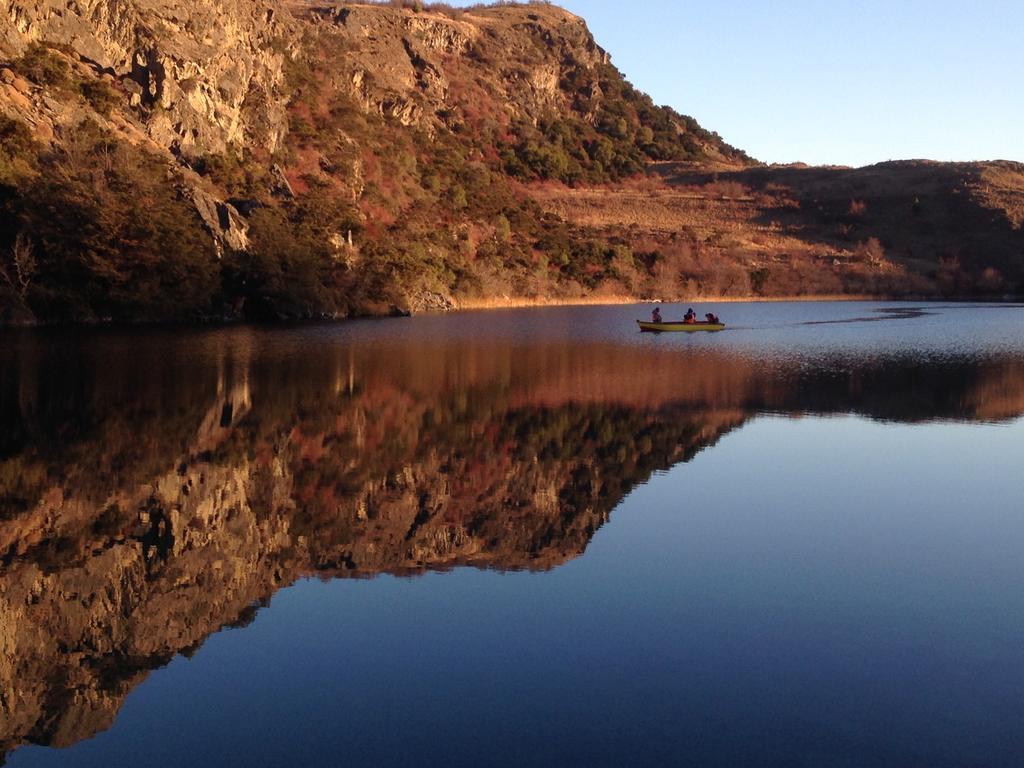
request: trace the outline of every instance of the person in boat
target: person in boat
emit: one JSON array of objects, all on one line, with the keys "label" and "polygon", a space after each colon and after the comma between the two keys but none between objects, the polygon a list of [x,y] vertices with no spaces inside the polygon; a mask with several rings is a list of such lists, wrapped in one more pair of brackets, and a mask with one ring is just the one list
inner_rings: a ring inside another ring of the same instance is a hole
[{"label": "person in boat", "polygon": [[720,320],[716,314],[708,312],[705,316],[707,323],[712,324],[720,324]]},{"label": "person in boat", "polygon": [[657,323],[663,322],[660,310],[660,307],[655,307],[652,312],[652,322]]},{"label": "person in boat", "polygon": [[686,324],[692,324],[696,322],[696,318],[697,316],[693,308],[689,308],[687,312],[684,317],[683,322]]}]

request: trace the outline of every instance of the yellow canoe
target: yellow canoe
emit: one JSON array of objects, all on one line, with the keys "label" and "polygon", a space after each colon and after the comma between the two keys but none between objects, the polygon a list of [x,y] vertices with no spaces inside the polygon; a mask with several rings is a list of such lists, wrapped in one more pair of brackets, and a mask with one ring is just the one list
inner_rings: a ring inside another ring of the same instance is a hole
[{"label": "yellow canoe", "polygon": [[705,322],[685,323],[681,321],[673,322],[660,322],[660,323],[636,320],[642,332],[686,332],[709,331],[720,331],[725,329],[725,323],[711,323]]}]

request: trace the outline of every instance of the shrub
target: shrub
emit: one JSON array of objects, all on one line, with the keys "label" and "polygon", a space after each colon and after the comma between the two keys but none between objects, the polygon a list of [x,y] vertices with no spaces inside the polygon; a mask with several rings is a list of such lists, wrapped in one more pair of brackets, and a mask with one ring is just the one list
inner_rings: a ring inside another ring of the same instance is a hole
[{"label": "shrub", "polygon": [[271,208],[261,208],[250,217],[250,248],[248,252],[231,254],[225,269],[228,294],[240,296],[246,301],[248,314],[254,319],[278,319],[306,317],[325,310],[327,303],[324,293],[324,279],[331,257],[327,244],[319,242],[308,230],[295,226],[282,211]]},{"label": "shrub", "polygon": [[162,160],[135,147],[106,138],[93,122],[81,125],[66,150],[44,158],[37,178],[25,186],[16,204],[17,215],[34,242],[37,278],[28,293],[28,301],[38,316],[50,319],[84,319],[108,317],[124,320],[183,318],[208,314],[219,287],[219,276],[212,241],[190,203],[180,197],[168,179],[168,169]]},{"label": "shrub", "polygon": [[6,186],[13,187],[21,180],[30,175],[36,166],[37,147],[28,126],[21,122],[0,113],[0,187]]},{"label": "shrub", "polygon": [[764,293],[766,284],[770,275],[770,270],[766,267],[760,267],[749,270],[749,278],[751,289],[754,294],[760,295]]},{"label": "shrub", "polygon": [[70,67],[64,59],[45,44],[36,42],[29,45],[24,54],[13,63],[13,69],[37,84],[67,90],[72,86]]},{"label": "shrub", "polygon": [[103,80],[96,79],[83,81],[79,87],[82,96],[96,112],[105,117],[109,117],[113,109],[120,101],[120,95],[109,83]]},{"label": "shrub", "polygon": [[511,238],[511,226],[508,218],[503,214],[499,214],[495,223],[495,235],[499,243],[503,244],[508,243]]},{"label": "shrub", "polygon": [[459,211],[466,209],[469,205],[465,188],[459,184],[452,187],[450,195],[452,207],[456,210]]}]

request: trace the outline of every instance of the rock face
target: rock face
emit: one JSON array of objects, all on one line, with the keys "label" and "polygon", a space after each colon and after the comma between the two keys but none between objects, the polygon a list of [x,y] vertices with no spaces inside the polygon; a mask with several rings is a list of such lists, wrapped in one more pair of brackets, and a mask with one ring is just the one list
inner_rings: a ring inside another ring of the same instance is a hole
[{"label": "rock face", "polygon": [[[443,13],[355,3],[323,5],[242,0],[183,2],[172,0],[4,0],[0,8],[0,53],[13,61],[42,44],[71,70],[73,84],[43,78],[34,83],[8,68],[0,79],[0,112],[25,123],[42,143],[60,148],[85,120],[97,123],[109,135],[163,155],[217,243],[217,251],[248,249],[247,225],[223,202],[241,192],[216,175],[203,172],[212,157],[248,165],[244,196],[266,197],[274,204],[292,202],[312,185],[337,187],[336,194],[362,206],[367,157],[374,166],[408,152],[407,139],[375,130],[355,137],[339,126],[323,129],[314,141],[294,133],[309,124],[354,109],[416,134],[474,130],[481,115],[503,127],[517,121],[536,126],[545,115],[573,115],[574,93],[564,80],[568,74],[589,71],[609,61],[580,18],[551,6],[509,6]],[[362,215],[372,219],[376,201],[366,201]],[[98,90],[111,96],[100,104],[88,96]],[[600,88],[589,94],[599,102]]]},{"label": "rock face", "polygon": [[[289,6],[274,0],[264,3],[242,0],[179,2],[172,0],[3,0],[0,49],[13,57],[22,54],[33,43],[59,44],[81,71],[116,83],[124,101],[118,109],[158,147],[187,155],[221,154],[230,150],[262,151],[272,155],[282,148],[288,125],[289,88],[285,72],[288,62],[310,54],[303,42],[329,31],[345,46],[334,61],[312,62],[320,77],[340,83],[367,108],[407,126],[443,122],[450,98],[446,65],[472,60],[474,46],[483,38],[499,42],[506,55],[488,77],[501,86],[506,101],[515,112],[534,121],[546,110],[562,110],[565,97],[560,85],[563,66],[590,66],[607,60],[581,19],[554,7],[491,9],[453,19],[438,13],[412,13],[374,5]],[[6,69],[0,108],[51,130],[69,129],[85,114],[81,108],[67,114],[44,102],[49,94]]]},{"label": "rock face", "polygon": [[451,85],[445,66],[462,59],[472,60],[482,47],[500,40],[501,56],[487,74],[500,87],[502,100],[511,107],[515,116],[535,121],[548,110],[562,111],[565,98],[560,82],[565,71],[577,67],[589,68],[608,61],[608,55],[596,45],[583,20],[558,8],[547,6],[530,8],[486,9],[450,18],[440,13],[398,14],[367,5],[314,7],[306,14],[319,32],[325,28],[338,33],[345,42],[346,57],[338,62],[337,75],[351,83],[351,91],[367,108],[396,119],[404,125],[420,125],[446,121]]},{"label": "rock face", "polygon": [[197,184],[187,190],[201,219],[215,237],[218,247],[222,244],[237,251],[245,251],[249,248],[248,224],[232,203],[220,201]]},{"label": "rock face", "polygon": [[173,2],[142,0],[74,0],[70,2],[6,0],[2,12],[11,22],[3,25],[6,47],[16,55],[34,41],[59,42],[98,72],[118,80],[139,108],[147,110],[146,129],[152,140],[162,147],[192,151],[219,152],[231,145],[261,147],[271,152],[279,147],[287,125],[281,89],[286,40],[295,34],[289,15],[281,9],[244,0]]},{"label": "rock face", "polygon": [[[764,168],[691,118],[655,104],[625,81],[579,17],[544,3],[453,8],[391,4],[273,0],[0,0],[0,119],[24,127],[37,144],[5,138],[20,131],[0,123],[0,184],[11,184],[20,193],[3,202],[0,254],[7,254],[22,226],[36,244],[44,280],[71,273],[62,262],[96,249],[72,240],[76,227],[18,210],[41,165],[50,169],[55,189],[81,151],[72,146],[84,123],[96,124],[99,134],[161,159],[173,193],[193,204],[199,235],[210,235],[208,273],[224,276],[220,284],[197,289],[187,317],[323,318],[449,308],[464,303],[608,296],[767,295],[1007,295],[1024,287],[1024,167],[1013,163],[885,164],[868,169]],[[95,319],[152,320],[156,314],[124,301],[112,307],[94,297],[111,296],[110,274],[132,273],[131,265],[96,266],[95,291],[68,284],[14,292],[0,274],[0,323]],[[4,159],[8,152],[37,158],[30,169]],[[111,220],[146,216],[145,201]],[[176,262],[156,264],[176,283]],[[71,239],[65,249],[41,246]],[[127,239],[116,230],[107,244]]]},{"label": "rock face", "polygon": [[[0,50],[16,57],[38,42],[61,46],[76,78],[109,84],[118,100],[112,114],[100,114],[66,93],[10,76],[0,87],[0,109],[29,124],[42,140],[59,142],[86,119],[100,123],[110,134],[164,154],[171,169],[178,166],[177,158],[232,152],[278,152],[288,129],[283,73],[289,45],[298,35],[294,21],[285,9],[244,0],[181,2],[137,0],[86,0],[26,2],[22,0],[6,0],[0,8]],[[219,192],[184,172],[179,183],[196,205],[197,212],[213,237],[218,254],[226,248],[244,251],[248,246],[245,223],[231,207],[217,199]]]}]

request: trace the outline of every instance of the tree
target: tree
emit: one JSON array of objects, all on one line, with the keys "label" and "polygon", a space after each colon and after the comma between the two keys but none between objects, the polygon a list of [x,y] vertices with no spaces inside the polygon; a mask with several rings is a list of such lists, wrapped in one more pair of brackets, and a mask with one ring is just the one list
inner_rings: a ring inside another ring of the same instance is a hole
[{"label": "tree", "polygon": [[885,255],[885,250],[878,238],[872,237],[857,247],[856,255],[871,265],[875,266],[881,263]]},{"label": "tree", "polygon": [[21,296],[23,300],[36,273],[36,262],[33,244],[24,232],[19,232],[11,249],[11,257],[14,273],[14,286]]},{"label": "tree", "polygon": [[460,211],[465,210],[468,206],[468,201],[465,188],[461,185],[455,185],[450,192],[452,205],[455,210]]},{"label": "tree", "polygon": [[[50,319],[83,319],[109,317],[122,320],[185,318],[209,313],[219,289],[219,269],[210,235],[206,232],[193,206],[179,194],[172,182],[172,172],[163,160],[140,149],[110,138],[92,122],[81,124],[66,148],[44,157],[37,178],[22,187],[19,202],[22,231],[31,233],[36,279],[27,289],[27,299],[38,316]],[[26,252],[23,246],[19,257],[24,263]]]},{"label": "tree", "polygon": [[511,225],[507,217],[503,214],[499,214],[495,223],[495,235],[498,241],[503,244],[508,243],[511,237]]}]

